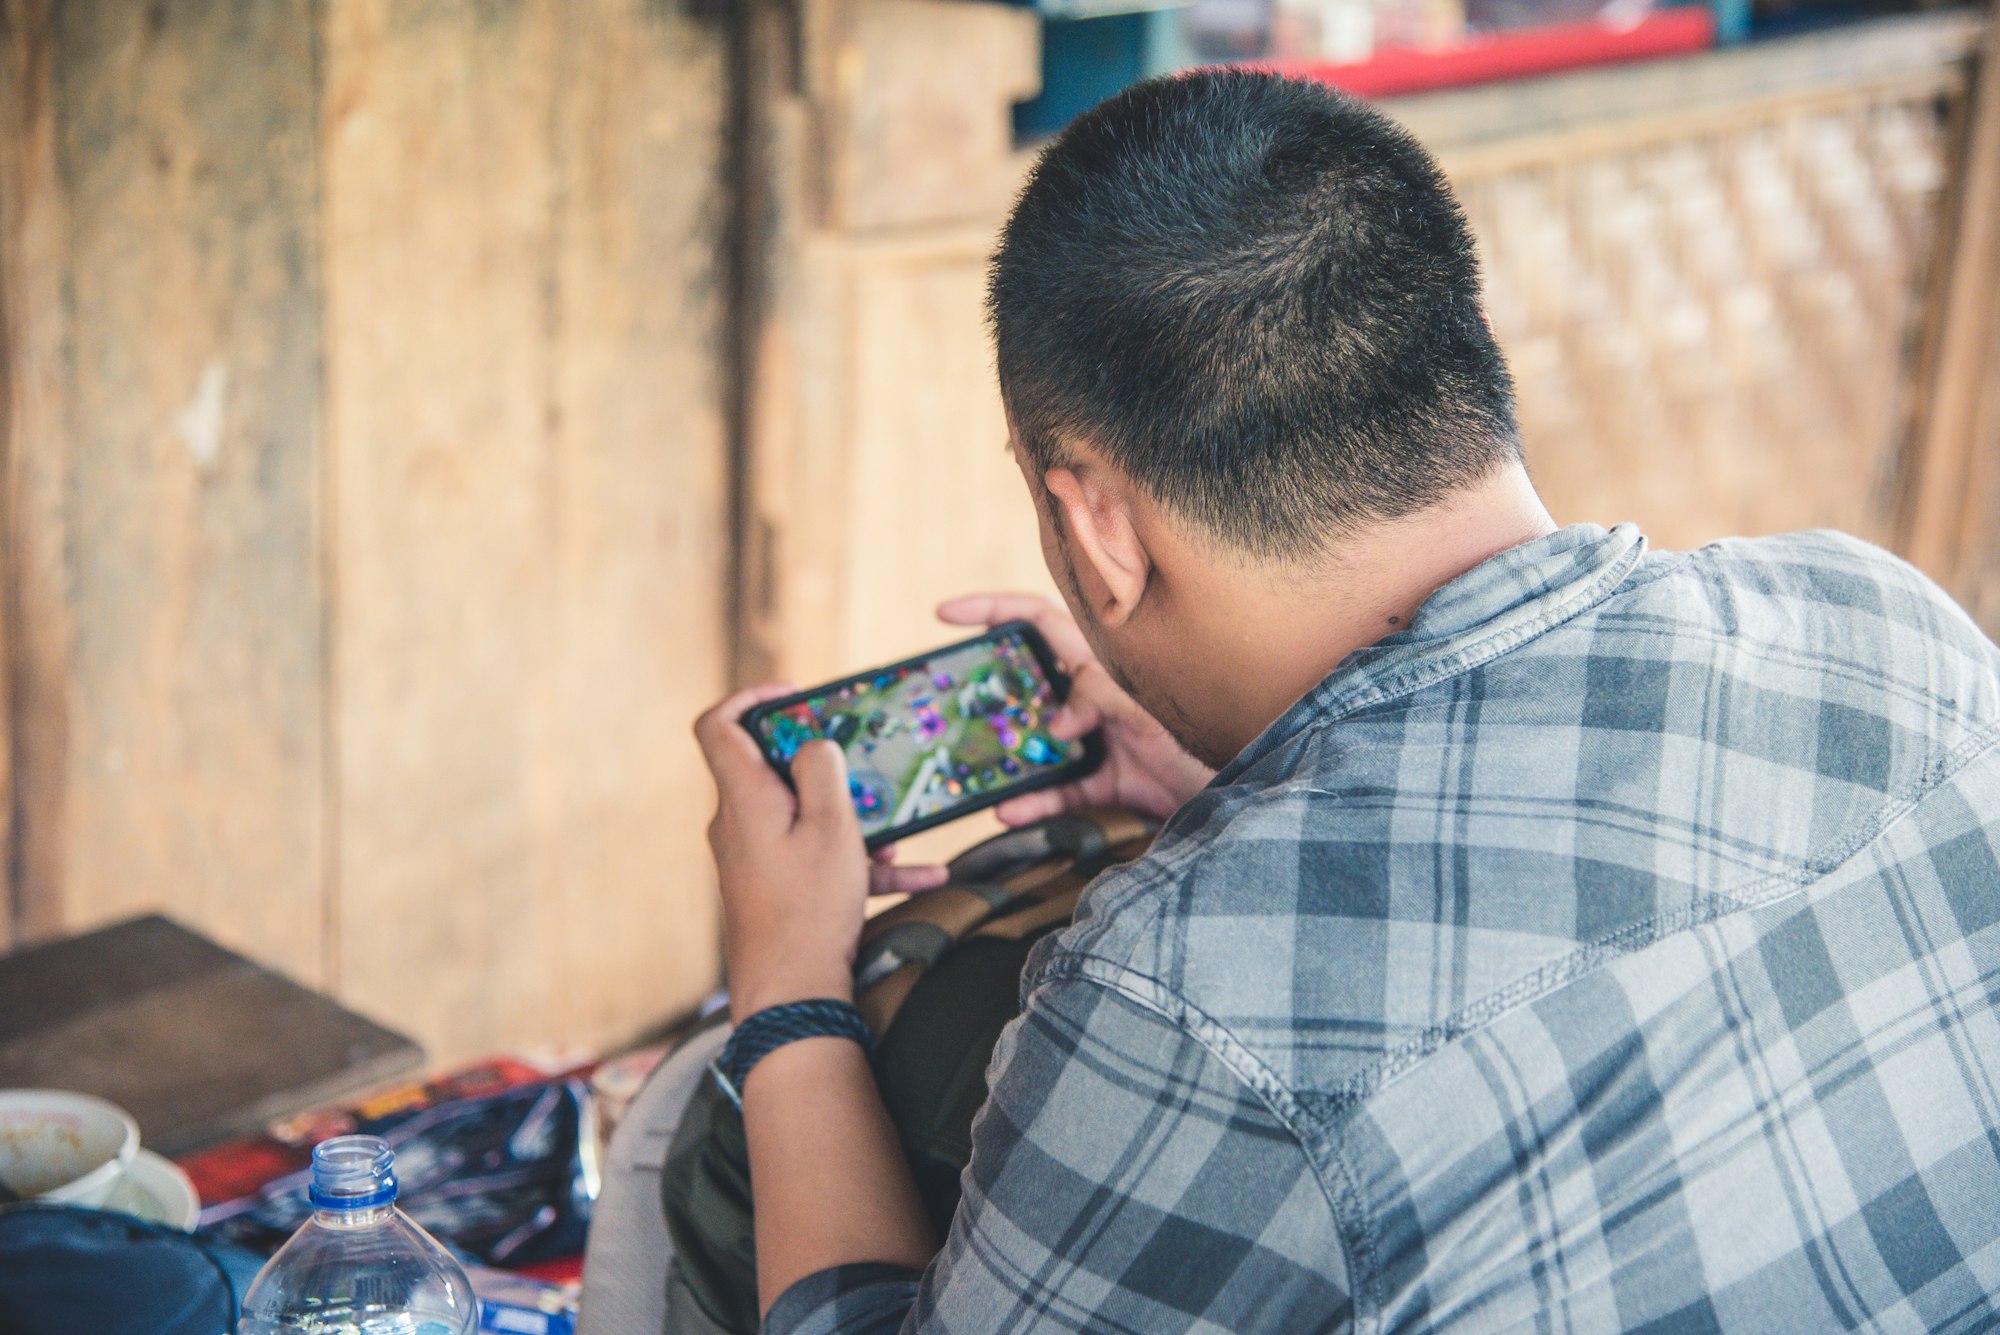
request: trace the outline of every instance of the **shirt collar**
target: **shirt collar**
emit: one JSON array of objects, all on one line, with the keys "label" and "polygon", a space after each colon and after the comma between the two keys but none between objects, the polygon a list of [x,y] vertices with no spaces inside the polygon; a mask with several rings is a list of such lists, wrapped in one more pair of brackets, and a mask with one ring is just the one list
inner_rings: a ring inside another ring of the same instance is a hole
[{"label": "shirt collar", "polygon": [[1406,628],[1348,655],[1331,673],[1275,721],[1216,777],[1216,785],[1229,783],[1262,758],[1311,727],[1463,671],[1495,657],[1596,604],[1625,582],[1645,551],[1646,541],[1635,525],[1627,523],[1608,530],[1595,524],[1575,524],[1498,554],[1437,589],[1420,606]]}]

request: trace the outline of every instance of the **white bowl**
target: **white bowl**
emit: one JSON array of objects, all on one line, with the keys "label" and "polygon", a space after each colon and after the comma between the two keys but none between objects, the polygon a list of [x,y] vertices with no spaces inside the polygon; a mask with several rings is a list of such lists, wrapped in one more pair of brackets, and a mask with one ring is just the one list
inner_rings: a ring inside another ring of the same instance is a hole
[{"label": "white bowl", "polygon": [[93,1207],[102,1206],[139,1151],[139,1130],[134,1120],[117,1106],[93,1096],[60,1090],[0,1090],[0,1178],[16,1196]]},{"label": "white bowl", "polygon": [[201,1206],[196,1190],[186,1173],[169,1161],[142,1147],[125,1175],[114,1185],[102,1208],[120,1211],[185,1232],[192,1232],[197,1227]]}]

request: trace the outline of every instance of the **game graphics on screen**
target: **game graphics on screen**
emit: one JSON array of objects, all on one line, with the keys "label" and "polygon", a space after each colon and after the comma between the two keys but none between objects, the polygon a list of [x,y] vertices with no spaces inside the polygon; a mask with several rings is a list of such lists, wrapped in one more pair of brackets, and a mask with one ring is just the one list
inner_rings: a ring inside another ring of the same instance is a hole
[{"label": "game graphics on screen", "polygon": [[971,797],[1013,784],[1070,761],[1074,745],[1049,737],[1043,723],[1056,701],[1031,648],[1017,635],[949,649],[917,664],[889,670],[799,702],[763,718],[759,725],[768,753],[787,763],[806,742],[825,736],[842,746],[847,759],[850,791],[865,834],[943,812]]}]

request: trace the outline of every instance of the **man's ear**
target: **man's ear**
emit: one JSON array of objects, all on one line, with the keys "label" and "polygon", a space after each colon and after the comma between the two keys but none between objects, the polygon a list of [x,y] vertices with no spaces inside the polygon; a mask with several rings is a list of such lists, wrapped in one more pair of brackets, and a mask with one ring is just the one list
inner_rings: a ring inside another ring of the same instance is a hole
[{"label": "man's ear", "polygon": [[1119,626],[1134,613],[1151,579],[1153,562],[1134,521],[1129,487],[1103,467],[1087,463],[1072,467],[1055,467],[1045,472],[1043,480],[1058,521],[1067,528],[1076,576],[1101,625]]}]

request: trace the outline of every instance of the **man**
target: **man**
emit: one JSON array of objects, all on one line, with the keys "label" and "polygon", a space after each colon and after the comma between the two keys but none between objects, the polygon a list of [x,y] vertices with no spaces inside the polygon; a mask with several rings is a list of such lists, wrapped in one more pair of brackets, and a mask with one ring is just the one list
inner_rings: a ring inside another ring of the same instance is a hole
[{"label": "man", "polygon": [[[1074,793],[1020,797],[1002,815],[1024,821],[1078,799],[1122,801],[1170,819],[1150,856],[1098,878],[1070,928],[1037,947],[1022,982],[1024,1012],[999,1043],[951,1236],[930,1237],[859,1046],[833,1025],[774,1047],[744,1077],[761,1295],[770,1331],[1972,1331],[2000,1324],[2000,906],[2000,654],[1935,587],[1886,554],[1834,534],[1722,543],[1690,554],[1650,553],[1632,528],[1556,527],[1523,471],[1506,369],[1484,322],[1468,229],[1434,163],[1402,132],[1356,101],[1272,77],[1234,72],[1141,84],[1083,117],[1043,155],[1006,229],[990,280],[1001,387],[1048,562],[1076,622],[1030,599],[970,598],[944,608],[948,621],[1033,617],[1077,675],[1066,732],[1104,726],[1111,761]],[[738,1026],[782,1004],[851,996],[848,968],[872,879],[831,744],[800,754],[796,803],[733,721],[780,686],[733,695],[697,725],[721,795],[714,833]],[[937,872],[875,866],[875,889],[922,888]]]}]

